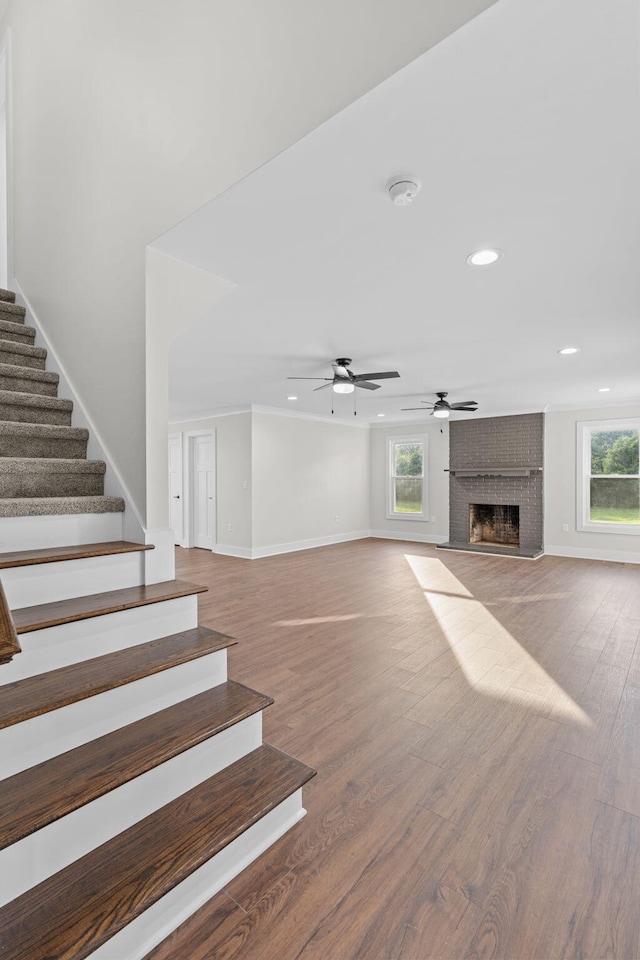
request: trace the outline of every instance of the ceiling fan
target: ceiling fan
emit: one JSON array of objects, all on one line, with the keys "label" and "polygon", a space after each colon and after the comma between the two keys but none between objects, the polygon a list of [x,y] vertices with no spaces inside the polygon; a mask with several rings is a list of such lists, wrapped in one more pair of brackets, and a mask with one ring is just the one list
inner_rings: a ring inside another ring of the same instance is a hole
[{"label": "ceiling fan", "polygon": [[[440,418],[445,418],[449,417],[451,411],[461,410],[462,411],[475,412],[478,406],[476,401],[470,401],[455,403],[449,403],[446,399],[448,392],[435,392],[438,399],[434,405],[425,401],[419,401],[427,407],[433,407],[432,411],[430,415]],[[403,411],[416,410],[425,410],[425,406],[415,408],[402,408]]]},{"label": "ceiling fan", "polygon": [[362,374],[355,374],[349,368],[352,362],[351,358],[340,358],[331,364],[334,374],[332,378],[306,377],[289,377],[290,380],[322,380],[327,382],[314,389],[314,392],[333,386],[333,392],[345,394],[352,393],[357,387],[369,390],[375,390],[380,388],[380,384],[371,382],[375,380],[400,377],[398,371],[390,371]]}]

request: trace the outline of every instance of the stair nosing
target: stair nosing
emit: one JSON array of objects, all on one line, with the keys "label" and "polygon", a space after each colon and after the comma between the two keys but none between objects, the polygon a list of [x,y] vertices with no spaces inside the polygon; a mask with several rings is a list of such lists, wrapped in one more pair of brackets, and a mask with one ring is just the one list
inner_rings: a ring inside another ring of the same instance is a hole
[{"label": "stair nosing", "polygon": [[73,401],[68,399],[52,397],[46,395],[27,393],[19,391],[13,391],[0,389],[0,403],[5,404],[19,406],[40,407],[60,411],[71,412],[73,408]]},{"label": "stair nosing", "polygon": [[4,340],[0,333],[0,351],[3,351],[24,356],[28,356],[40,359],[46,360],[47,356],[47,349],[33,345],[10,340]]},{"label": "stair nosing", "polygon": [[[100,495],[78,495],[59,497],[0,497],[0,519],[12,519],[19,520],[41,516],[77,516],[81,515],[94,516],[110,513],[122,513],[125,508],[124,498]],[[39,508],[33,512],[1,512],[5,508],[28,510],[34,508]],[[90,508],[99,505],[109,508],[99,510]],[[70,503],[75,507],[71,510],[67,509]],[[87,509],[74,509],[78,506],[87,507]]]},{"label": "stair nosing", "polygon": [[[22,334],[29,339],[35,339],[36,333],[37,332],[35,327],[11,320],[0,317],[0,330],[17,334]],[[7,330],[6,327],[12,327],[16,330]],[[0,313],[2,312],[0,305]]]},{"label": "stair nosing", "polygon": [[73,545],[61,547],[43,548],[25,551],[16,551],[4,553],[0,552],[0,570],[69,560],[88,559],[95,557],[141,552],[155,549],[154,544],[143,544],[125,541],[103,541],[98,543]]},{"label": "stair nosing", "polygon": [[[164,806],[0,909],[6,952],[2,960],[42,960],[55,956],[57,960],[83,960],[160,898],[197,870],[316,775],[313,769],[265,743],[199,785]],[[253,793],[242,805],[236,801],[235,792],[241,790],[250,779]],[[136,843],[148,853],[144,861],[136,849]],[[62,929],[70,931],[64,941],[61,935]]]},{"label": "stair nosing", "polygon": [[[19,608],[11,611],[18,635],[85,619],[89,619],[142,606],[206,592],[209,588],[186,581],[172,580],[146,585],[140,585],[43,604]],[[169,585],[173,585],[174,589],[169,589]],[[81,609],[83,601],[85,609]],[[165,592],[160,591],[164,586]]]},{"label": "stair nosing", "polygon": [[[0,419],[0,434],[4,433],[5,436],[21,436],[25,434],[42,439],[74,439],[83,441],[89,439],[89,429],[61,424],[32,423],[20,421],[8,421]],[[60,431],[60,435],[56,435],[56,431]],[[55,459],[53,458],[40,458],[44,459]]]},{"label": "stair nosing", "polygon": [[[0,830],[0,849],[4,849],[88,804],[273,704],[273,698],[232,680],[223,683],[142,718],[3,780],[3,818]],[[69,793],[69,784],[73,784],[73,795]]]},{"label": "stair nosing", "polygon": [[89,460],[85,458],[21,457],[0,457],[0,474],[23,473],[53,473],[57,472],[61,474],[70,473],[104,474],[106,470],[106,462],[99,460]]},{"label": "stair nosing", "polygon": [[212,629],[201,626],[99,656],[4,685],[0,702],[0,730],[116,688],[236,644],[235,639]]},{"label": "stair nosing", "polygon": [[59,374],[31,367],[24,367],[14,364],[8,364],[0,362],[0,376],[7,376],[16,378],[37,380],[42,382],[59,384]]}]

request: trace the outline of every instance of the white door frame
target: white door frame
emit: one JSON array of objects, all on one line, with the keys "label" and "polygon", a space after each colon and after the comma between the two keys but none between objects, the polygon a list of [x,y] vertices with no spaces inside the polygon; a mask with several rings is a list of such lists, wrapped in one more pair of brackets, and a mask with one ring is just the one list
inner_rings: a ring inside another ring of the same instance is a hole
[{"label": "white door frame", "polygon": [[190,431],[185,434],[187,445],[186,468],[183,499],[184,499],[184,525],[186,546],[190,548],[194,547],[194,513],[193,506],[195,475],[194,464],[195,438],[205,436],[211,437],[214,445],[215,469],[214,473],[215,493],[214,527],[212,552],[214,552],[217,544],[217,442],[215,429],[197,431]]},{"label": "white door frame", "polygon": [[[180,495],[181,503],[180,503],[182,519],[179,542],[176,540],[176,545],[185,547],[185,508],[184,485],[184,476],[183,455],[184,457],[182,434],[181,432],[169,433],[168,437],[169,445],[172,440],[178,440],[180,449],[180,472],[181,488]],[[171,502],[169,502],[169,523],[172,527],[171,520]],[[171,484],[169,479],[169,497],[172,498]]]}]

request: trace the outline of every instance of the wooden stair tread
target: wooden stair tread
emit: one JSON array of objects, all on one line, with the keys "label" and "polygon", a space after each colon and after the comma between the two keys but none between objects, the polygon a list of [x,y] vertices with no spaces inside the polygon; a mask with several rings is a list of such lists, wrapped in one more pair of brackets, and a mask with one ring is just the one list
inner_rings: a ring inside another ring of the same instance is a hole
[{"label": "wooden stair tread", "polygon": [[304,784],[316,774],[311,768],[265,744],[4,906],[0,911],[4,960],[82,960]]},{"label": "wooden stair tread", "polygon": [[1,783],[2,821],[0,829],[0,850],[205,740],[273,703],[273,699],[234,681],[228,681],[212,688],[10,777]]},{"label": "wooden stair tread", "polygon": [[235,639],[205,627],[200,626],[189,630],[120,650],[31,677],[9,683],[1,687],[0,706],[0,729],[51,711],[75,702],[233,645],[237,643]]},{"label": "wooden stair tread", "polygon": [[145,605],[205,592],[208,588],[185,581],[173,580],[153,584],[136,586],[54,602],[16,609],[12,613],[16,629],[18,634],[125,610]]},{"label": "wooden stair tread", "polygon": [[143,551],[154,549],[154,545],[136,543],[124,541],[110,541],[97,543],[21,551],[6,553],[0,553],[0,569],[54,562],[81,559]]}]

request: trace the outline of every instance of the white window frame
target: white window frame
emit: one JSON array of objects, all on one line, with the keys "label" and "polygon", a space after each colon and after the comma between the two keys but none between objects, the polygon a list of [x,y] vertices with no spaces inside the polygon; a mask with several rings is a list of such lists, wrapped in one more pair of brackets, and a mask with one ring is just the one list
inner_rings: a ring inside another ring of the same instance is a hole
[{"label": "white window frame", "polygon": [[[422,435],[400,436],[396,435],[387,438],[387,507],[386,518],[391,519],[427,521],[429,516],[428,499],[428,435]],[[423,482],[422,495],[422,510],[419,514],[394,511],[395,446],[409,443],[421,443],[423,447],[423,469],[422,478]]]},{"label": "white window frame", "polygon": [[[612,534],[640,535],[640,524],[609,523],[590,520],[591,443],[591,433],[601,431],[640,430],[640,418],[630,418],[623,420],[607,420],[585,421],[577,423],[577,440],[576,444],[577,456],[576,526],[578,531]],[[610,476],[631,479],[636,478],[640,475],[627,474]]]}]

